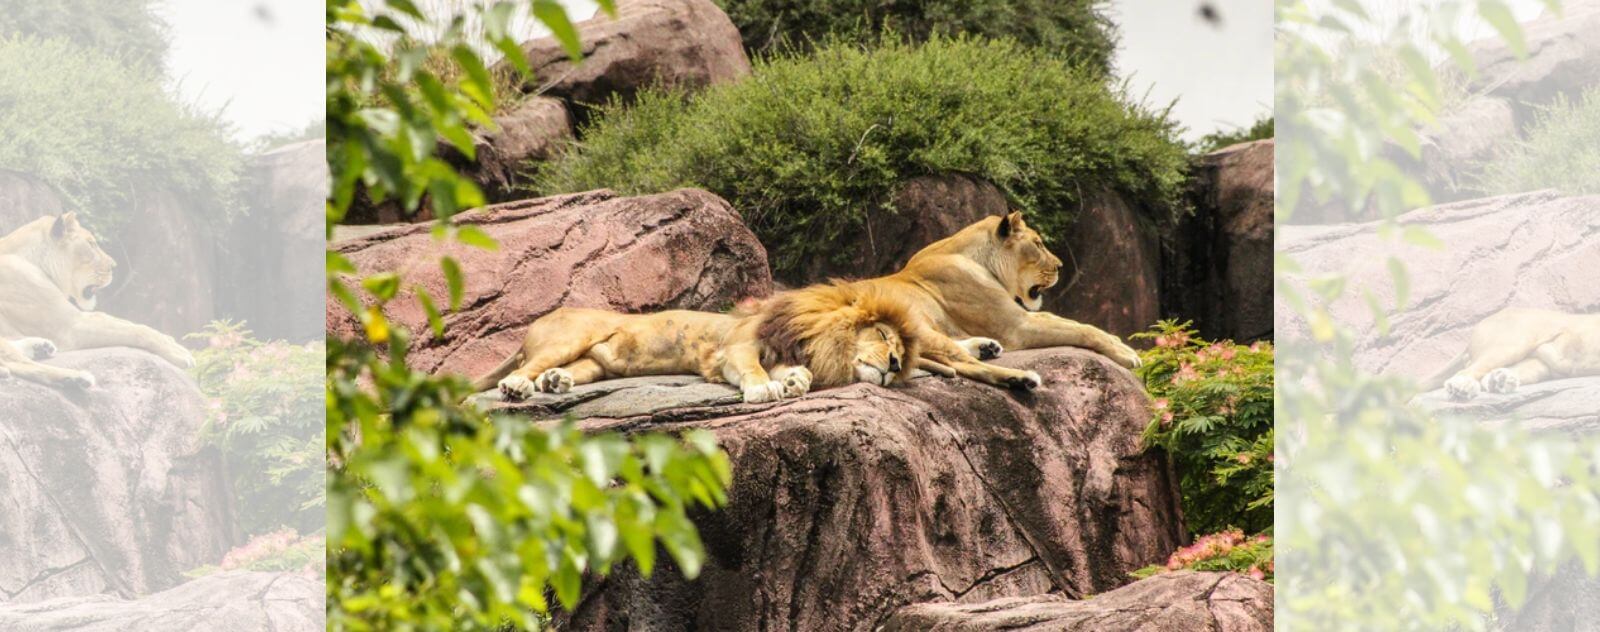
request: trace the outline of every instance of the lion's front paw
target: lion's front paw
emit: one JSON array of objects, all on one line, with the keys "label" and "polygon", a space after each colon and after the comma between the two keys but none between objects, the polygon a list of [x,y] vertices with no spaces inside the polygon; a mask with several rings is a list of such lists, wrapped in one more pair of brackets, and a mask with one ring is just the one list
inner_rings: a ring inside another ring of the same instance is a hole
[{"label": "lion's front paw", "polygon": [[533,381],[521,375],[514,374],[506,377],[499,382],[498,387],[505,399],[526,399],[538,391]]},{"label": "lion's front paw", "polygon": [[1449,398],[1456,401],[1466,401],[1476,398],[1480,392],[1480,383],[1467,375],[1458,375],[1449,379],[1444,386]]},{"label": "lion's front paw", "polygon": [[776,401],[782,398],[784,390],[784,384],[773,379],[772,381],[744,384],[742,388],[743,402],[748,403],[764,403]]},{"label": "lion's front paw", "polygon": [[67,384],[72,387],[86,390],[94,388],[97,382],[92,374],[84,371],[78,371],[67,380]]},{"label": "lion's front paw", "polygon": [[57,353],[58,349],[52,341],[42,338],[21,338],[10,343],[26,356],[36,361],[43,360],[53,357]]},{"label": "lion's front paw", "polygon": [[562,368],[550,368],[543,373],[534,381],[534,386],[539,392],[556,394],[569,392],[575,384],[574,380],[570,372]]},{"label": "lion's front paw", "polygon": [[1039,374],[1033,371],[1026,371],[1023,375],[1005,378],[1002,382],[1009,388],[1017,390],[1025,390],[1030,391],[1035,389],[1042,385],[1042,379]]},{"label": "lion's front paw", "polygon": [[787,399],[799,397],[809,393],[813,379],[813,375],[807,368],[798,366],[784,368],[774,372],[772,377],[783,384],[782,398]]},{"label": "lion's front paw", "polygon": [[1490,372],[1483,379],[1481,383],[1483,390],[1496,394],[1507,394],[1516,391],[1520,386],[1520,380],[1514,372],[1506,368],[1501,368]]},{"label": "lion's front paw", "polygon": [[1136,350],[1119,340],[1113,340],[1113,343],[1104,354],[1110,358],[1119,365],[1130,370],[1138,368],[1143,364],[1141,357]]},{"label": "lion's front paw", "polygon": [[1000,357],[1004,350],[1003,346],[996,340],[983,337],[973,337],[962,340],[959,344],[971,355],[982,361],[986,361]]}]

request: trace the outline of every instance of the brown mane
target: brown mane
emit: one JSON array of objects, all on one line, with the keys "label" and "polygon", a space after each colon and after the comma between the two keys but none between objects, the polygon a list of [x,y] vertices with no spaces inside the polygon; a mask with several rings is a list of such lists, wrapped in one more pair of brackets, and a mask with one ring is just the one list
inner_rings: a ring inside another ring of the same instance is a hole
[{"label": "brown mane", "polygon": [[901,372],[895,375],[894,381],[906,380],[921,354],[917,323],[907,304],[867,284],[836,281],[783,292],[762,303],[758,309],[761,319],[757,335],[763,347],[762,358],[763,365],[790,364],[807,366],[811,370],[816,387],[840,386],[855,382],[856,334],[862,328],[882,323],[895,330],[900,336],[905,349]]}]

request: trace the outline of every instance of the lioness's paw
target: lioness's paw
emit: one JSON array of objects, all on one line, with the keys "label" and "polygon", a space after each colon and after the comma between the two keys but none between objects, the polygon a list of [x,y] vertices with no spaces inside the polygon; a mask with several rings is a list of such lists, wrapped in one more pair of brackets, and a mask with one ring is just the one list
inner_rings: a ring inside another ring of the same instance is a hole
[{"label": "lioness's paw", "polygon": [[1017,390],[1032,390],[1037,388],[1042,385],[1042,378],[1035,371],[1026,371],[1023,375],[1005,378],[1002,382],[1009,388]]},{"label": "lioness's paw", "polygon": [[1000,357],[1004,350],[1002,345],[994,339],[981,337],[972,337],[960,341],[959,345],[971,355],[980,360],[990,360]]},{"label": "lioness's paw", "polygon": [[57,352],[57,347],[49,340],[42,338],[24,338],[12,341],[12,345],[25,355],[34,360],[43,360],[53,357]]},{"label": "lioness's paw", "polygon": [[87,372],[79,371],[68,380],[67,384],[72,387],[86,390],[96,387],[96,380],[93,375]]},{"label": "lioness's paw", "polygon": [[1445,384],[1445,389],[1450,399],[1458,401],[1465,401],[1470,400],[1478,396],[1480,392],[1480,383],[1466,375],[1458,375],[1449,379]]},{"label": "lioness's paw", "polygon": [[173,341],[169,340],[169,344],[166,349],[161,353],[162,357],[170,363],[182,369],[189,369],[194,367],[196,363],[193,354],[187,349]]},{"label": "lioness's paw", "polygon": [[807,368],[798,366],[786,367],[773,372],[772,377],[783,384],[782,398],[787,399],[799,397],[808,393],[812,385],[813,375]]},{"label": "lioness's paw", "polygon": [[776,401],[782,398],[784,390],[784,386],[781,382],[773,381],[744,384],[742,388],[743,402],[748,403],[764,403]]},{"label": "lioness's paw", "polygon": [[575,384],[574,380],[570,372],[561,368],[550,368],[543,373],[534,381],[534,386],[539,392],[556,394],[569,392]]},{"label": "lioness's paw", "polygon": [[1137,351],[1119,340],[1114,340],[1114,343],[1105,354],[1120,366],[1130,369],[1135,369],[1142,366],[1143,362]]},{"label": "lioness's paw", "polygon": [[1520,380],[1514,372],[1509,369],[1502,368],[1489,372],[1483,379],[1481,383],[1483,390],[1496,394],[1507,394],[1516,391],[1520,386]]},{"label": "lioness's paw", "polygon": [[521,375],[512,374],[499,381],[498,387],[504,398],[509,399],[525,399],[533,395],[537,390],[533,381]]}]

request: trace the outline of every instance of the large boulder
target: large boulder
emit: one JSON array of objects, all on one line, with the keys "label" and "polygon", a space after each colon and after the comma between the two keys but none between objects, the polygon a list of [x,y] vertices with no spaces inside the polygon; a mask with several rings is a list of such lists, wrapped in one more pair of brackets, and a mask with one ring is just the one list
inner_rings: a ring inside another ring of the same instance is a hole
[{"label": "large boulder", "polygon": [[1194,214],[1182,219],[1165,240],[1161,266],[1161,309],[1163,317],[1194,321],[1195,327],[1207,338],[1250,342],[1273,337],[1274,141],[1269,139],[1234,145],[1201,157],[1194,171],[1192,194]]},{"label": "large boulder", "polygon": [[45,215],[58,215],[65,210],[64,202],[48,184],[34,177],[24,173],[0,169],[0,236],[32,220]]},{"label": "large boulder", "polygon": [[[574,63],[555,37],[544,37],[522,44],[534,74],[523,91],[563,100],[581,119],[584,109],[614,99],[628,100],[644,88],[657,86],[691,90],[744,77],[750,73],[750,63],[744,52],[738,30],[724,12],[711,0],[618,0],[614,19],[603,11],[576,25],[584,59]],[[503,61],[497,71],[510,72]]]},{"label": "large boulder", "polygon": [[311,140],[282,147],[255,157],[250,168],[249,213],[227,227],[217,253],[218,261],[214,267],[225,280],[218,289],[218,309],[232,318],[245,320],[258,338],[302,342],[322,338],[324,324],[315,317],[323,306],[325,205],[328,188],[328,172],[325,140]]},{"label": "large boulder", "polygon": [[515,200],[525,180],[524,176],[534,163],[553,157],[574,138],[573,120],[566,105],[559,99],[537,96],[527,98],[494,117],[495,127],[492,131],[477,130],[474,137],[474,160],[469,160],[451,144],[441,143],[441,150],[446,159],[459,168],[462,174],[478,184],[491,203]]},{"label": "large boulder", "polygon": [[185,571],[219,560],[232,543],[230,504],[219,456],[202,445],[201,430],[206,418],[206,400],[184,373],[151,354],[126,348],[64,353],[51,364],[94,372],[98,386],[82,392],[62,391],[14,379],[0,384],[0,603],[39,601],[56,597],[104,594],[132,597],[177,585]]},{"label": "large boulder", "polygon": [[311,632],[324,630],[326,596],[323,581],[295,574],[237,571],[205,576],[177,587],[132,600],[120,599],[106,595],[65,597],[32,604],[0,604],[0,629],[16,632],[98,632],[206,630],[227,630],[243,632]]},{"label": "large boulder", "polygon": [[963,380],[927,377],[893,389],[858,383],[774,404],[741,405],[730,387],[684,378],[646,378],[593,385],[508,408],[545,417],[573,413],[587,431],[680,431],[696,428],[712,431],[731,458],[734,474],[728,507],[695,517],[708,555],[700,578],[688,582],[670,565],[644,580],[626,566],[590,584],[579,607],[558,617],[561,630],[873,630],[902,605],[932,601],[973,602],[1054,592],[1080,598],[1124,585],[1129,571],[1165,559],[1183,538],[1178,489],[1164,454],[1143,450],[1140,437],[1151,411],[1137,378],[1098,355],[1073,348],[1009,352],[998,363],[1039,371],[1046,384],[1032,393],[1013,392]]},{"label": "large boulder", "polygon": [[1524,58],[1502,38],[1487,38],[1469,47],[1478,72],[1465,89],[1468,93],[1502,99],[1515,109],[1518,122],[1524,125],[1534,118],[1539,109],[1562,95],[1573,100],[1600,83],[1600,40],[1593,36],[1600,28],[1600,0],[1572,0],[1563,3],[1559,11],[1547,11],[1546,15],[1521,25],[1528,55]]},{"label": "large boulder", "polygon": [[[495,251],[436,241],[428,225],[402,226],[337,243],[335,249],[350,259],[362,274],[399,272],[408,287],[387,309],[388,318],[418,334],[408,357],[412,367],[429,372],[448,371],[471,375],[487,372],[519,348],[528,323],[559,306],[606,308],[626,312],[678,309],[721,310],[744,298],[767,296],[772,286],[764,248],[725,201],[703,190],[685,189],[653,195],[624,198],[605,190],[514,202],[473,210],[453,217],[455,224],[479,227],[500,242]],[[421,284],[437,302],[446,300],[449,288],[438,262],[443,255],[456,258],[465,276],[462,310],[446,316],[446,335],[440,339],[427,334],[427,316],[409,288]],[[354,339],[360,335],[360,323],[340,304],[330,299],[326,307],[327,335]]]},{"label": "large boulder", "polygon": [[1075,600],[1056,595],[1001,599],[982,603],[940,603],[912,605],[898,611],[885,622],[882,632],[997,632],[1023,629],[1033,632],[1187,632],[1201,630],[1220,632],[1267,632],[1273,629],[1274,586],[1236,573],[1181,571],[1154,576],[1089,599]]},{"label": "large boulder", "polygon": [[[1574,313],[1600,312],[1600,285],[1594,282],[1593,271],[1600,268],[1600,196],[1565,197],[1548,190],[1423,208],[1398,217],[1401,228],[1426,230],[1449,248],[1399,244],[1377,223],[1313,227],[1279,227],[1278,248],[1302,269],[1286,278],[1313,307],[1326,304],[1305,286],[1308,279],[1335,273],[1345,276],[1346,296],[1326,306],[1333,319],[1353,334],[1355,365],[1368,372],[1405,378],[1421,383],[1439,373],[1465,348],[1471,331],[1488,316],[1508,307],[1539,308]],[[1560,419],[1571,414],[1570,424],[1594,420],[1593,384],[1580,381],[1550,384],[1464,406],[1426,399],[1441,407],[1478,417],[1535,414],[1531,427],[1561,426]],[[1314,340],[1310,326],[1279,295],[1277,330],[1285,340]],[[1397,288],[1388,262],[1391,254],[1405,263],[1409,293],[1407,305],[1395,310]],[[1361,295],[1349,296],[1356,288],[1369,292],[1385,312],[1388,328],[1385,333]],[[1576,405],[1563,415],[1549,408],[1561,400]],[[1539,407],[1524,409],[1514,404],[1538,399]]]}]

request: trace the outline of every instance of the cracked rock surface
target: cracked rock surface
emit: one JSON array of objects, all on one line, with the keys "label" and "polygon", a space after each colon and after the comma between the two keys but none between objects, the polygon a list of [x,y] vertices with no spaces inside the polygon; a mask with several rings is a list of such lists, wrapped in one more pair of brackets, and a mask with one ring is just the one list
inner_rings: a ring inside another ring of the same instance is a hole
[{"label": "cracked rock surface", "polygon": [[[500,242],[495,251],[434,240],[430,225],[401,226],[342,241],[333,246],[365,274],[381,270],[401,273],[406,289],[386,308],[389,318],[414,332],[409,359],[412,368],[430,372],[448,371],[473,376],[489,371],[520,347],[528,323],[560,306],[606,308],[629,312],[677,309],[723,310],[743,298],[770,294],[772,286],[765,250],[726,201],[701,189],[683,189],[655,195],[623,197],[606,190],[512,202],[469,211],[453,217],[455,224],[476,226]],[[438,262],[446,254],[458,260],[466,282],[461,310],[446,315],[446,337],[431,338],[424,309],[410,295],[413,285],[422,285],[438,305],[448,300],[448,284]],[[361,326],[342,306],[330,299],[326,314],[328,335],[356,339]]]},{"label": "cracked rock surface", "polygon": [[229,547],[228,504],[221,463],[213,452],[202,449],[199,437],[206,410],[203,396],[184,373],[153,355],[127,348],[66,353],[48,362],[57,366],[92,371],[99,384],[83,392],[62,391],[19,380],[0,381],[0,604],[24,603],[70,595],[109,594],[129,597],[171,587],[182,580],[181,572],[220,560]]},{"label": "cracked rock surface", "polygon": [[1052,593],[1075,597],[1106,592],[1127,583],[1126,572],[1166,558],[1181,542],[1177,487],[1161,455],[1142,451],[1139,436],[1151,413],[1137,378],[1101,356],[1076,348],[1008,352],[997,363],[1039,371],[1046,384],[1030,394],[954,379],[925,377],[891,389],[859,383],[773,404],[738,404],[732,389],[687,378],[651,378],[592,386],[518,405],[520,411],[542,416],[577,413],[588,431],[676,432],[699,427],[713,432],[731,457],[735,474],[728,507],[695,516],[709,556],[699,579],[685,582],[674,568],[659,568],[649,580],[624,567],[589,585],[579,606],[557,620],[566,630],[874,630],[904,605],[933,601],[967,603]]},{"label": "cracked rock surface", "polygon": [[121,632],[133,630],[226,630],[244,632],[310,632],[324,629],[324,588],[322,582],[295,574],[237,571],[204,576],[172,589],[129,601],[106,595],[64,598],[24,605],[0,604],[0,629],[16,632],[40,632],[64,630],[79,632]]},{"label": "cracked rock surface", "polygon": [[1185,632],[1200,630],[1219,632],[1266,632],[1273,629],[1273,585],[1235,573],[1181,571],[1154,576],[1085,600],[1074,600],[1055,595],[1001,599],[975,604],[950,603],[913,605],[899,610],[886,621],[883,632],[987,632],[994,631],[1065,632]]}]

